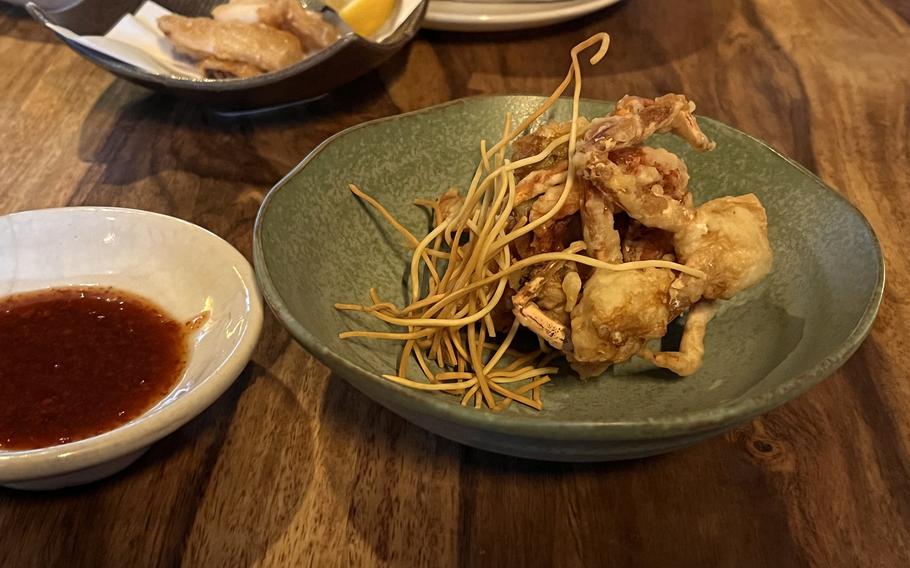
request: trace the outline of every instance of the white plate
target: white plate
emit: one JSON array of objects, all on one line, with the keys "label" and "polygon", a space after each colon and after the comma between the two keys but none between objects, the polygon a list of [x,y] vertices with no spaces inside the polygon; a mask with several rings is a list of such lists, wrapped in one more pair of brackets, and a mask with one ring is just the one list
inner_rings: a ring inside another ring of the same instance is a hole
[{"label": "white plate", "polygon": [[509,2],[493,3],[463,2],[447,0],[430,0],[423,26],[424,28],[452,31],[500,31],[532,28],[555,24],[588,14],[618,2],[620,0],[570,0],[554,2]]},{"label": "white plate", "polygon": [[76,207],[23,212],[0,217],[0,296],[31,290],[71,286],[114,286],[155,301],[178,320],[187,320],[205,310],[210,316],[192,338],[186,370],[170,394],[140,416],[108,432],[71,443],[33,450],[0,451],[0,485],[21,489],[50,489],[86,483],[113,474],[139,457],[151,444],[172,432],[203,411],[229,387],[247,363],[259,337],[263,318],[262,302],[252,269],[244,257],[226,241],[196,225],[171,217],[138,210],[112,208]]}]

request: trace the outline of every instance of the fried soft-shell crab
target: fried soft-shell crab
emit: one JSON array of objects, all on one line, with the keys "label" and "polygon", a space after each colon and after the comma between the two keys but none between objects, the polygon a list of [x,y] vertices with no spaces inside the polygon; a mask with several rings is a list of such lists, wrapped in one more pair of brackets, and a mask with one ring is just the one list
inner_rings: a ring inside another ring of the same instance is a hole
[{"label": "fried soft-shell crab", "polygon": [[[683,376],[694,374],[703,362],[705,329],[717,310],[719,300],[726,300],[757,283],[770,271],[772,260],[765,210],[754,194],[716,198],[695,208],[685,162],[665,149],[643,145],[653,133],[672,133],[682,138],[698,151],[710,151],[716,145],[701,131],[693,114],[695,105],[682,95],[670,94],[655,99],[627,96],[620,100],[613,112],[589,123],[580,118],[578,131],[582,131],[573,159],[577,178],[561,207],[548,221],[511,245],[517,257],[568,249],[583,250],[592,258],[611,263],[657,260],[671,260],[705,272],[704,279],[662,268],[620,271],[580,268],[571,262],[556,261],[537,268],[524,279],[508,300],[515,318],[555,348],[562,351],[581,378],[599,375],[612,365],[639,356]],[[550,212],[560,199],[569,175],[568,155],[565,150],[530,168],[518,169],[512,227],[534,221]],[[513,143],[513,162],[538,153],[554,140],[570,132],[571,123],[550,122]],[[679,352],[652,351],[647,343],[666,335],[668,323],[683,315],[687,315]],[[456,202],[457,194],[450,191],[441,198],[448,203]]]}]

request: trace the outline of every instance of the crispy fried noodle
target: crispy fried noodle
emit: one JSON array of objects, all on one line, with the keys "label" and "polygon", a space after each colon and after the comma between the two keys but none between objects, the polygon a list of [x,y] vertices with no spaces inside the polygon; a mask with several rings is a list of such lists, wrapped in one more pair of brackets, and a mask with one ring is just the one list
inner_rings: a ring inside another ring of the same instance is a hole
[{"label": "crispy fried noodle", "polygon": [[[408,387],[457,395],[462,405],[501,411],[514,402],[542,410],[541,388],[559,371],[552,361],[562,355],[583,379],[601,374],[610,366],[637,356],[682,375],[694,374],[702,364],[706,327],[722,301],[760,281],[770,270],[772,257],[764,208],[753,194],[719,198],[696,207],[688,186],[689,177],[684,161],[666,150],[643,145],[652,134],[672,132],[701,152],[715,147],[697,125],[693,104],[681,95],[670,94],[654,99],[625,96],[608,115],[591,121],[579,116],[581,86],[580,53],[597,47],[589,62],[596,65],[608,51],[610,36],[601,32],[571,49],[571,66],[563,82],[538,109],[515,126],[507,114],[501,138],[490,147],[480,140],[478,167],[464,196],[452,187],[435,200],[419,199],[416,204],[432,210],[433,228],[424,237],[415,236],[375,199],[352,184],[350,192],[370,205],[401,234],[412,253],[409,271],[408,305],[401,307],[383,300],[371,288],[369,304],[336,304],[336,309],[364,312],[401,330],[392,331],[345,331],[339,337],[390,340],[404,344],[397,369],[382,377]],[[686,323],[679,351],[660,352],[649,349],[648,343],[665,335],[668,323],[685,314]],[[573,86],[571,121],[546,122],[527,132]],[[522,326],[538,336],[538,348],[528,353],[515,348]]]}]

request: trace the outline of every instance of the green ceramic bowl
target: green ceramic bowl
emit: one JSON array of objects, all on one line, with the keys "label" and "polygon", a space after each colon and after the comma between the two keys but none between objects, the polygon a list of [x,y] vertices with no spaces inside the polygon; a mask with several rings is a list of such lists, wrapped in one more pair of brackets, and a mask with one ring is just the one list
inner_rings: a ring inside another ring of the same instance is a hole
[{"label": "green ceramic bowl", "polygon": [[[796,397],[833,372],[859,347],[875,318],[884,286],[884,267],[879,245],[869,224],[855,208],[808,171],[749,136],[710,119],[701,119],[704,129],[717,143],[716,151],[698,155],[677,139],[662,135],[651,141],[683,156],[689,167],[694,195],[699,203],[723,195],[756,193],[768,211],[770,237],[775,254],[773,271],[763,282],[729,302],[709,326],[704,367],[695,375],[681,379],[637,361],[618,366],[599,378],[583,382],[568,372],[543,387],[544,410],[540,413],[514,405],[501,414],[461,407],[452,396],[411,390],[385,381],[379,375],[394,369],[400,345],[376,340],[338,340],[338,332],[353,329],[388,329],[366,316],[335,311],[333,302],[368,302],[368,289],[375,285],[383,298],[403,301],[405,265],[410,256],[398,235],[348,191],[347,183],[355,183],[379,199],[414,232],[425,233],[429,222],[425,214],[410,203],[417,197],[432,198],[453,184],[466,187],[474,170],[479,138],[498,139],[505,111],[524,117],[541,103],[540,97],[500,96],[472,98],[359,125],[332,137],[317,148],[269,193],[257,217],[254,248],[256,270],[268,303],[293,336],[316,357],[366,395],[410,421],[437,434],[479,448],[523,457],[570,461],[614,460],[651,455],[690,445],[731,428]],[[582,114],[594,118],[611,110],[608,102],[583,101]],[[561,100],[550,116],[568,118],[570,102]]]}]

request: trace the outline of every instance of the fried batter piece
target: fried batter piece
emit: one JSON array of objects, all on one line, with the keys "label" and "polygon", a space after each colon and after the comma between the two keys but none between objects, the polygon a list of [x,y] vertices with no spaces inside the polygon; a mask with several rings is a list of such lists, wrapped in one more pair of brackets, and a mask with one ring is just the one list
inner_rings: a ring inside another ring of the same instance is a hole
[{"label": "fried batter piece", "polygon": [[592,121],[575,156],[580,166],[586,165],[592,152],[602,154],[612,150],[632,147],[642,143],[654,134],[671,132],[686,140],[694,148],[701,151],[711,150],[716,146],[701,131],[694,116],[695,105],[682,95],[669,94],[653,99],[625,95],[617,104],[613,112],[606,116]]},{"label": "fried batter piece", "polygon": [[630,216],[646,226],[673,232],[678,231],[694,217],[691,195],[687,191],[688,175],[684,163],[676,156],[665,150],[646,147],[637,147],[611,152],[606,159],[593,154],[584,171],[584,176],[607,194]]},{"label": "fried batter piece", "polygon": [[622,263],[621,243],[620,236],[614,225],[614,204],[603,192],[590,184],[586,189],[581,215],[583,234],[589,256],[598,260],[611,263]]},{"label": "fried batter piece", "polygon": [[603,372],[605,368],[615,363],[626,361],[638,353],[648,340],[659,338],[666,334],[667,325],[670,320],[669,299],[669,288],[674,276],[670,270],[661,268],[648,268],[641,270],[616,271],[597,269],[584,286],[581,301],[572,312],[571,335],[574,350],[567,355],[569,361],[582,378]]},{"label": "fried batter piece", "polygon": [[[531,247],[532,254],[555,251],[564,248],[566,238],[569,233],[571,219],[580,209],[583,197],[585,184],[582,180],[577,180],[568,191],[562,206],[545,222],[533,230],[534,237]],[[528,216],[529,222],[534,222],[547,215],[555,208],[559,200],[566,189],[565,183],[551,187],[534,201]]]},{"label": "fried batter piece", "polygon": [[437,199],[437,208],[439,215],[435,221],[435,225],[439,224],[444,220],[454,217],[459,211],[464,203],[464,199],[460,194],[457,188],[450,188]]},{"label": "fried batter piece", "polygon": [[754,193],[741,196],[716,198],[698,207],[694,220],[674,235],[674,245],[680,260],[684,264],[704,271],[707,275],[703,296],[708,299],[727,299],[752,286],[765,277],[771,269],[773,255],[767,232],[767,214]]},{"label": "fried batter piece", "polygon": [[[638,353],[648,340],[663,336],[670,320],[669,291],[674,276],[670,270],[659,268],[649,268],[644,270],[617,271],[597,269],[584,284],[580,303],[572,310],[571,325],[571,339],[573,351],[566,356],[575,370],[583,378],[600,374],[610,365],[627,360]],[[595,186],[588,186],[581,212],[584,238],[589,256],[615,265],[624,262],[620,236],[614,225],[615,204]]]},{"label": "fried batter piece", "polygon": [[[551,121],[542,125],[529,134],[515,140],[512,144],[511,160],[515,162],[539,153],[555,140],[571,133],[571,121],[560,122]],[[532,171],[548,169],[557,163],[566,159],[568,151],[566,146],[562,146],[541,163],[526,166],[515,171],[516,180],[520,181]],[[579,116],[577,132],[581,133],[585,132],[589,125],[587,119]]]},{"label": "fried batter piece", "polygon": [[706,301],[701,301],[692,308],[687,316],[679,351],[673,352],[654,352],[646,348],[642,349],[639,353],[640,356],[658,366],[669,370],[681,376],[688,376],[693,374],[701,368],[704,354],[704,340],[706,333],[707,325],[717,312],[717,306],[714,302]]}]

